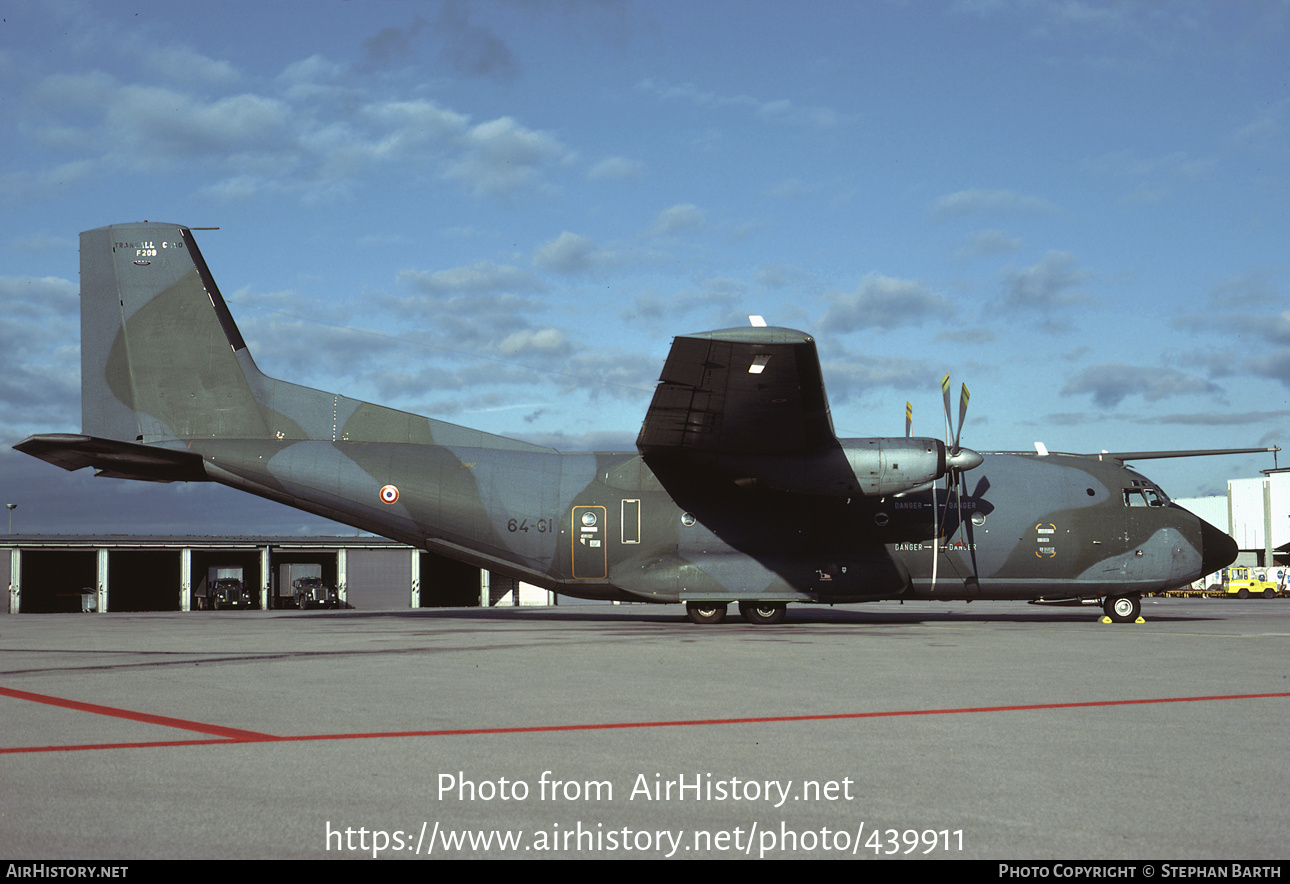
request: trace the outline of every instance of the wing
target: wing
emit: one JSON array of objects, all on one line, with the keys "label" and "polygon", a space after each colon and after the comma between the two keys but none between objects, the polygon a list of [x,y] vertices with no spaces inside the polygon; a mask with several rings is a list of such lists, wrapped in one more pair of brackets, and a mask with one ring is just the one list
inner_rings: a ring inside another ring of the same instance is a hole
[{"label": "wing", "polygon": [[838,447],[831,419],[814,338],[799,331],[769,327],[749,327],[675,337],[637,441],[637,448],[646,456],[680,457],[699,461],[718,455],[806,455]]}]

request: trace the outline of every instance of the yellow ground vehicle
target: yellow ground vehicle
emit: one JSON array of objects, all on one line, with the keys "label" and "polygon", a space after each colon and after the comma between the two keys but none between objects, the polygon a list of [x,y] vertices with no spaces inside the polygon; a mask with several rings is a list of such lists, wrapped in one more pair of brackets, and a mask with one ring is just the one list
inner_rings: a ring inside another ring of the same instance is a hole
[{"label": "yellow ground vehicle", "polygon": [[1268,575],[1260,570],[1244,567],[1234,567],[1222,571],[1222,587],[1226,596],[1244,599],[1253,596],[1261,596],[1269,599],[1277,597],[1279,589],[1277,582],[1265,579]]}]

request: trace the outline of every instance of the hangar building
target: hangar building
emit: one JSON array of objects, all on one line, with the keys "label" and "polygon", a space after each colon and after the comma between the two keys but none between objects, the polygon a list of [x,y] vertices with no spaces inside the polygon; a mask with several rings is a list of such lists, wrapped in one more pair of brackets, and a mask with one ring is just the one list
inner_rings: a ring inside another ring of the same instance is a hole
[{"label": "hangar building", "polygon": [[236,573],[248,591],[251,608],[297,608],[288,579],[294,568],[320,575],[324,584],[335,588],[341,605],[370,611],[423,607],[555,604],[553,594],[499,575],[379,537],[217,537],[8,535],[0,546],[0,579],[8,586],[7,601],[0,605],[0,612],[13,614],[85,611],[189,611],[202,607],[208,582],[217,574]]}]

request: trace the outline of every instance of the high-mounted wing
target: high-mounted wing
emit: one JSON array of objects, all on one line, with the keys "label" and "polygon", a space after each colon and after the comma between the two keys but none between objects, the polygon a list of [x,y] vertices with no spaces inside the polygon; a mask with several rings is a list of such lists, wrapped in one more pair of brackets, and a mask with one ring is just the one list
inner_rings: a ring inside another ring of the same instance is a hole
[{"label": "high-mounted wing", "polygon": [[647,456],[678,456],[703,460],[705,455],[802,455],[837,447],[814,339],[801,332],[783,328],[749,327],[675,337],[637,441],[637,448]]},{"label": "high-mounted wing", "polygon": [[[802,332],[784,328],[749,327],[675,337],[636,444],[651,466],[698,468],[719,474],[739,485],[805,494],[842,496],[895,494],[926,489],[947,471],[946,448],[940,440],[917,438],[838,439],[833,428],[814,338]],[[959,456],[968,470],[980,462],[980,455],[965,449]]]}]

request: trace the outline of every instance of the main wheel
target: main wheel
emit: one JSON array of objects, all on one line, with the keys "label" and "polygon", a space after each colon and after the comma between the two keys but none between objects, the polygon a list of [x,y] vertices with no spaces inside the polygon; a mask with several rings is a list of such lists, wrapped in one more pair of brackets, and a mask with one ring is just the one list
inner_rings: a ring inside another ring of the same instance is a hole
[{"label": "main wheel", "polygon": [[739,607],[741,615],[748,623],[758,625],[771,625],[780,623],[784,620],[786,613],[786,604],[782,602],[740,602]]},{"label": "main wheel", "polygon": [[720,623],[725,619],[727,612],[727,607],[725,603],[691,601],[686,604],[687,615],[693,623],[703,625]]},{"label": "main wheel", "polygon": [[1139,596],[1121,596],[1106,599],[1104,603],[1104,612],[1113,622],[1120,623],[1134,622],[1138,619],[1141,609],[1141,604]]}]

